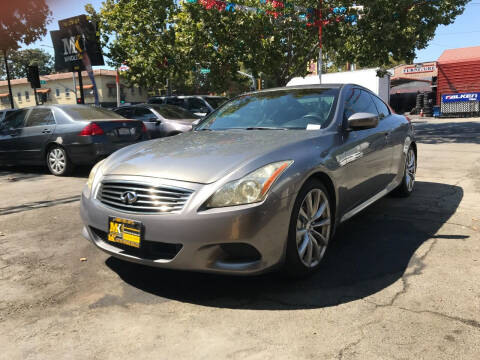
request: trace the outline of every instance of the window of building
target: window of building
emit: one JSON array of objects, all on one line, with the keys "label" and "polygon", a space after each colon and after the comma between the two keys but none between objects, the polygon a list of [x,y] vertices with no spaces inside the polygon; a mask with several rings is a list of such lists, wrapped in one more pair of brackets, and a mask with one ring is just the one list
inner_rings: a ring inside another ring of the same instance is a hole
[{"label": "window of building", "polygon": [[10,102],[9,96],[5,96],[0,98],[1,104],[9,104]]},{"label": "window of building", "polygon": [[60,95],[60,89],[58,88],[55,89],[56,95],[56,97],[59,97]]},{"label": "window of building", "polygon": [[25,97],[26,101],[29,101],[30,100],[29,95],[29,91],[25,91]]},{"label": "window of building", "polygon": [[18,92],[17,95],[18,101],[21,102],[22,101],[22,97],[21,92]]},{"label": "window of building", "polygon": [[70,89],[69,88],[65,88],[65,97],[68,97],[66,98],[70,97]]},{"label": "window of building", "polygon": [[108,90],[108,96],[111,97],[115,97],[116,95],[116,89],[112,87],[109,87]]}]

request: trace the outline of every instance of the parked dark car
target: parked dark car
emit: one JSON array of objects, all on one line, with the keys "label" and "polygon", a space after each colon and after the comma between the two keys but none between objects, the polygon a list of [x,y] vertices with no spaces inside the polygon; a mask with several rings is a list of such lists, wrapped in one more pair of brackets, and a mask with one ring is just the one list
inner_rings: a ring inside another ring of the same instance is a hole
[{"label": "parked dark car", "polygon": [[192,95],[190,96],[161,96],[153,97],[148,100],[148,103],[155,104],[168,104],[182,107],[197,115],[202,117],[212,112],[219,107],[229,99],[221,96],[197,95]]},{"label": "parked dark car", "polygon": [[192,123],[201,118],[200,117],[183,108],[177,106],[171,105],[143,104],[136,104],[138,105],[124,106],[113,109],[113,111],[128,119],[134,119],[143,121],[151,138],[155,138],[175,135],[192,130]]},{"label": "parked dark car", "polygon": [[164,268],[235,274],[257,274],[281,266],[292,275],[305,275],[319,267],[335,232],[336,227],[391,191],[406,197],[414,191],[417,151],[412,123],[404,116],[394,114],[386,103],[367,89],[352,84],[338,85],[330,84],[286,87],[245,94],[230,101],[208,116],[191,132],[125,148],[95,166],[82,193],[81,214],[84,224],[83,235],[104,252],[124,260]]},{"label": "parked dark car", "polygon": [[52,174],[60,176],[70,174],[75,165],[87,165],[94,164],[122,147],[144,140],[148,138],[144,124],[140,121],[128,120],[109,110],[82,105],[53,105],[21,109],[9,112],[3,122],[0,123],[0,165],[46,165]]}]

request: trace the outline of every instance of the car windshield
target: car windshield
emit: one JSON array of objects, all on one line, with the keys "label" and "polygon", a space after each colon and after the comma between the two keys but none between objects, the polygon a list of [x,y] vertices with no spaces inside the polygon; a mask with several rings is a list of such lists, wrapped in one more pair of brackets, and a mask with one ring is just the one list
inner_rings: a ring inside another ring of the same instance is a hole
[{"label": "car windshield", "polygon": [[199,118],[199,117],[187,110],[177,106],[171,105],[157,105],[155,106],[151,106],[154,110],[158,112],[161,116],[167,119],[174,119],[172,120],[181,119],[195,119]]},{"label": "car windshield", "polygon": [[196,130],[259,129],[316,129],[325,128],[332,120],[338,95],[338,89],[318,88],[316,89],[286,89],[243,95],[229,102],[209,116],[197,126]]},{"label": "car windshield", "polygon": [[80,105],[74,105],[70,106],[60,107],[65,113],[75,121],[90,120],[115,119],[124,119],[124,117],[110,110],[106,109]]},{"label": "car windshield", "polygon": [[226,97],[205,97],[205,100],[211,105],[213,109],[217,109],[219,107],[228,100]]}]

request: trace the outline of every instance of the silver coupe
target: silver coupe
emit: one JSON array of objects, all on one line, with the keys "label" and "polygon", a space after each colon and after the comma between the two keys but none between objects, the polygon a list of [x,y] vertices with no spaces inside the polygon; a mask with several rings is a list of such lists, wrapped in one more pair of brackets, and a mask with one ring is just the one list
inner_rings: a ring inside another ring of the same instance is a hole
[{"label": "silver coupe", "polygon": [[115,257],[129,261],[165,268],[235,274],[255,274],[281,267],[291,275],[300,276],[310,273],[320,265],[337,226],[391,191],[401,196],[408,196],[414,189],[417,153],[413,129],[408,118],[393,113],[390,107],[369,90],[355,85],[313,85],[271,89],[242,95],[231,100],[202,120],[193,131],[169,138],[162,138],[129,146],[116,152],[95,166],[82,193],[81,214],[84,224],[83,235],[102,250]]}]

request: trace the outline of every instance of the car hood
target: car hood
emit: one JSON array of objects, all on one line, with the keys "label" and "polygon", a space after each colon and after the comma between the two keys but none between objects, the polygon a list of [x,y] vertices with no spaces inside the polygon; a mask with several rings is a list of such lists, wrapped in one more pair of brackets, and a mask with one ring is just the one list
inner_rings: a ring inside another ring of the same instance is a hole
[{"label": "car hood", "polygon": [[[184,133],[176,136],[153,140],[133,145],[118,151],[108,158],[103,168],[104,175],[130,175],[147,176],[205,184],[214,182],[250,161],[269,154],[281,148],[303,140],[313,135],[311,131],[287,130],[231,130],[229,131],[202,131]],[[272,159],[272,161],[286,160],[289,156],[285,154],[285,158]]]}]

